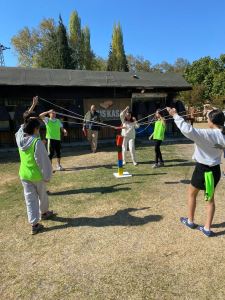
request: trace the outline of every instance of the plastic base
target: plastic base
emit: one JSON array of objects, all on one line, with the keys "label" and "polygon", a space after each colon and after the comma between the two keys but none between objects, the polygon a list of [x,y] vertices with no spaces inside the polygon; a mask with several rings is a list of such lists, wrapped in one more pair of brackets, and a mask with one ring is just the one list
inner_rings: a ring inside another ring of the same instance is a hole
[{"label": "plastic base", "polygon": [[123,172],[123,175],[119,175],[118,173],[113,173],[113,175],[117,178],[121,178],[132,177],[132,174],[129,174],[129,172]]}]

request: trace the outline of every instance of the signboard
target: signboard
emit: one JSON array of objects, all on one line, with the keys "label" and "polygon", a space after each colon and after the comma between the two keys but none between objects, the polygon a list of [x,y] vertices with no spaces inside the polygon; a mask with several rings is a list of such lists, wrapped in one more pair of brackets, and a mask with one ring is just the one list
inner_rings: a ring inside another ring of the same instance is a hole
[{"label": "signboard", "polygon": [[132,96],[132,102],[143,101],[153,101],[162,99],[166,99],[167,95],[166,93],[133,93]]},{"label": "signboard", "polygon": [[127,106],[131,106],[131,100],[128,98],[117,98],[115,99],[105,98],[103,99],[84,99],[84,113],[85,113],[90,110],[91,105],[95,105],[96,106],[96,110],[100,113],[101,119],[106,121],[113,120],[119,120],[120,118],[120,112],[126,108]]}]

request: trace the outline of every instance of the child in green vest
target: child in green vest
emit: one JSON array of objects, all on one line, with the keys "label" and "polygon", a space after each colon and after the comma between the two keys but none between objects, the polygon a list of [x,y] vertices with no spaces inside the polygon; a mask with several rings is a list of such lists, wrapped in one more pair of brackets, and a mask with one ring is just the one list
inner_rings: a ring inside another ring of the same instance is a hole
[{"label": "child in green vest", "polygon": [[53,215],[53,211],[49,211],[49,207],[48,196],[46,192],[46,184],[50,179],[52,175],[52,169],[50,161],[46,150],[44,145],[40,139],[39,134],[40,122],[35,118],[31,118],[26,121],[23,127],[23,131],[19,130],[16,134],[16,139],[19,150],[20,158],[21,162],[20,166],[19,175],[24,189],[24,193],[28,216],[28,220],[32,227],[31,233],[34,234],[38,233],[39,231],[43,229],[43,225],[39,223],[39,219],[47,219]]},{"label": "child in green vest", "polygon": [[[63,169],[60,163],[61,159],[61,131],[63,132],[64,136],[67,136],[67,130],[63,128],[63,126],[60,120],[56,118],[56,112],[53,110],[49,110],[51,111],[44,112],[39,115],[40,119],[41,117],[44,122],[46,127],[46,138],[48,142],[47,145],[49,157],[51,161],[55,153],[56,153],[57,161],[57,166],[56,170],[60,171],[64,170]],[[49,115],[49,118],[45,116]]]},{"label": "child in green vest", "polygon": [[153,166],[153,168],[157,168],[161,166],[164,166],[164,162],[162,156],[160,148],[160,146],[165,137],[165,133],[166,127],[165,121],[159,110],[157,110],[155,116],[157,119],[154,126],[153,138],[155,145],[155,163]]}]

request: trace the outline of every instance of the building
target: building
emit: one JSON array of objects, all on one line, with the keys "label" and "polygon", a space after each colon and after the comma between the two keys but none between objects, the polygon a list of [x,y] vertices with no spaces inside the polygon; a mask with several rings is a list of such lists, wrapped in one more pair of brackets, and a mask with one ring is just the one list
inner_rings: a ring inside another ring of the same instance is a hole
[{"label": "building", "polygon": [[[131,107],[134,113],[139,119],[154,112],[157,108],[161,108],[173,103],[178,92],[192,89],[191,87],[180,74],[174,73],[168,73],[164,74],[155,72],[150,73],[144,72],[137,73],[123,72],[93,71],[46,69],[11,67],[0,67],[0,145],[7,144],[7,145],[14,144],[14,132],[22,122],[22,114],[32,102],[32,97],[37,95],[51,102],[83,116],[93,103],[95,104],[102,117],[102,121],[109,124],[116,125],[120,124],[119,115],[120,111],[127,106]],[[82,123],[82,121],[71,118],[65,118],[65,125],[69,131],[69,136],[66,141],[69,142],[83,139],[81,124],[75,124],[72,122]],[[112,128],[104,127],[99,134],[101,139],[112,137],[116,134]],[[40,113],[51,108],[57,109],[46,102],[40,100],[37,110]]]}]

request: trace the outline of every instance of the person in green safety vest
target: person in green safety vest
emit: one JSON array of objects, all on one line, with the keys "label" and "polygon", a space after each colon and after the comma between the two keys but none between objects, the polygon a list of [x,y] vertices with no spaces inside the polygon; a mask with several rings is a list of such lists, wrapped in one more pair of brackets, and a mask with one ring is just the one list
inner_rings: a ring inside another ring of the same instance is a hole
[{"label": "person in green safety vest", "polygon": [[161,149],[160,151],[160,146],[165,137],[165,135],[166,125],[165,120],[159,110],[157,110],[155,116],[155,117],[157,120],[154,125],[154,131],[152,137],[154,141],[155,145],[155,164],[151,167],[156,168],[160,167],[165,165],[162,157]]},{"label": "person in green safety vest", "polygon": [[[61,130],[65,137],[66,136],[68,135],[67,130],[63,128],[63,126],[60,120],[56,118],[56,113],[54,110],[50,110],[40,114],[39,116],[44,122],[46,127],[46,131],[47,147],[49,155],[51,162],[56,152],[57,161],[57,165],[56,170],[60,171],[64,170],[63,169],[60,162],[61,162]],[[46,116],[49,115],[49,117]]]},{"label": "person in green safety vest", "polygon": [[39,135],[40,121],[36,118],[29,118],[26,122],[23,127],[23,131],[19,130],[16,134],[16,139],[17,145],[19,149],[19,153],[21,162],[19,172],[19,176],[21,180],[24,190],[24,194],[27,210],[28,220],[32,227],[31,233],[34,234],[38,233],[39,231],[43,229],[43,225],[39,223],[40,219],[47,219],[53,216],[53,211],[49,211],[49,207],[48,196],[46,192],[46,184],[50,179],[52,175],[52,167],[45,147],[42,141],[40,140]]}]

